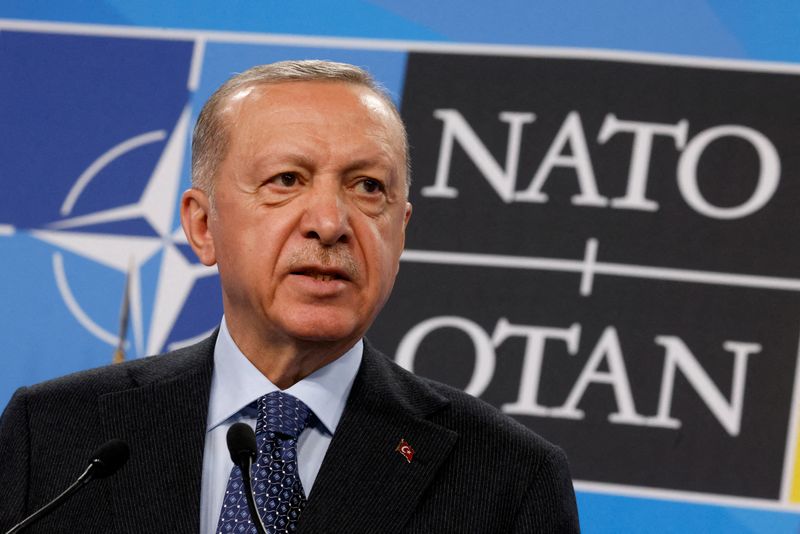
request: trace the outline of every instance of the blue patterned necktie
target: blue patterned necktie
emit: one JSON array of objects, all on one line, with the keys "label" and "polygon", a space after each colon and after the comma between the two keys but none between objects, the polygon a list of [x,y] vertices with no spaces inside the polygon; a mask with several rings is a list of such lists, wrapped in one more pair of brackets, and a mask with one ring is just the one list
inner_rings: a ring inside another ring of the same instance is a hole
[{"label": "blue patterned necktie", "polygon": [[[275,391],[256,400],[258,411],[256,427],[258,458],[251,471],[255,502],[268,533],[291,533],[296,531],[298,520],[306,499],[298,473],[296,457],[297,453],[296,446],[298,437],[305,427],[311,414],[310,409],[300,400],[286,393]],[[256,530],[249,513],[240,470],[234,465],[229,479],[217,529],[219,534],[257,534]]]}]

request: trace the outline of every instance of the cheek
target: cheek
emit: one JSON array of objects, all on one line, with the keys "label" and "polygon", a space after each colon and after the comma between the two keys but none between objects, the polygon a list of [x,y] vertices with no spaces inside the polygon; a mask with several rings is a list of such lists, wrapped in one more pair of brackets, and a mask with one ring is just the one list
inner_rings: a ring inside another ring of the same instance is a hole
[{"label": "cheek", "polygon": [[271,272],[277,258],[278,251],[277,242],[272,235],[257,228],[251,228],[246,231],[243,231],[232,237],[236,242],[236,257],[231,258],[233,261],[246,265],[248,270],[260,272],[264,273]]},{"label": "cheek", "polygon": [[218,261],[220,265],[220,269],[232,272],[246,272],[252,269],[253,264],[259,264],[263,259],[259,257],[266,249],[263,243],[259,243],[260,232],[252,226],[252,222],[244,220],[240,217],[231,217],[226,220],[225,225],[217,234],[215,241],[218,252]]},{"label": "cheek", "polygon": [[235,235],[231,235],[231,239],[236,240],[239,254],[243,256],[242,260],[247,262],[249,269],[254,270],[261,276],[268,277],[276,273],[282,263],[298,245],[299,234],[296,230],[297,226],[297,217],[293,211],[285,209],[262,208],[240,226],[240,231]]},{"label": "cheek", "polygon": [[381,281],[382,285],[391,287],[398,270],[399,262],[399,258],[403,248],[403,234],[392,227],[391,229],[387,228],[376,228],[372,236],[371,249],[371,253],[375,268],[380,270]]},{"label": "cheek", "polygon": [[387,253],[391,255],[396,261],[399,257],[403,250],[405,242],[405,222],[404,211],[398,211],[387,223],[386,227],[382,233],[382,238],[386,245]]}]

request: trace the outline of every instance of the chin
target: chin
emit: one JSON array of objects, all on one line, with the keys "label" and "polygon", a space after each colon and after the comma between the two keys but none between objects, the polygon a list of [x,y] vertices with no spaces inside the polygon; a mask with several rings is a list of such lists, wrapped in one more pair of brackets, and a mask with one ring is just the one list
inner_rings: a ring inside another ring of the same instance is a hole
[{"label": "chin", "polygon": [[362,329],[356,322],[339,315],[329,314],[321,317],[307,316],[298,317],[296,321],[287,321],[284,325],[284,331],[294,338],[310,342],[326,342],[349,341],[354,342],[361,337],[366,329]]}]

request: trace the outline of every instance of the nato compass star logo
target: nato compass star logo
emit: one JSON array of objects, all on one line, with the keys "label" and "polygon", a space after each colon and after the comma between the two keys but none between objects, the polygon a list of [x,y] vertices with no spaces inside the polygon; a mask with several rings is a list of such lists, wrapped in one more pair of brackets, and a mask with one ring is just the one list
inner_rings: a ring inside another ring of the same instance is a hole
[{"label": "nato compass star logo", "polygon": [[[129,350],[139,356],[154,354],[201,339],[213,330],[197,331],[187,339],[167,343],[194,286],[202,278],[217,275],[217,270],[198,263],[188,245],[176,216],[184,155],[189,132],[190,110],[187,105],[168,140],[166,130],[150,131],[131,138],[111,148],[97,158],[76,180],[61,204],[60,211],[61,219],[44,227],[28,231],[32,237],[57,247],[52,254],[52,267],[58,289],[63,302],[80,325],[93,335],[113,346],[118,346],[119,334],[102,325],[118,322],[116,317],[92,317],[81,303],[81,295],[70,282],[62,251],[66,251],[124,274],[127,279],[125,315],[129,315],[132,340],[126,343]],[[143,147],[166,140],[165,147],[139,199],[134,203],[73,216],[73,209],[85,190],[111,163]],[[148,231],[121,233],[104,230],[103,226],[114,228],[113,223],[137,222]],[[120,286],[104,297],[119,301],[124,287]],[[156,272],[157,280],[145,280],[144,273]],[[150,303],[151,315],[145,318],[144,301]],[[145,268],[149,262],[160,262],[157,269]],[[147,287],[155,287],[154,294],[144,294]],[[212,321],[199,321],[208,328]]]}]

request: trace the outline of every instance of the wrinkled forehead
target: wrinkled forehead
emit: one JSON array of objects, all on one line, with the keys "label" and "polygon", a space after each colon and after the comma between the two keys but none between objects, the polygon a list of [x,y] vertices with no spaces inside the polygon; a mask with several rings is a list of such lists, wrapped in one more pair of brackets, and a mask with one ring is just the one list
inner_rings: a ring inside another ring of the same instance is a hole
[{"label": "wrinkled forehead", "polygon": [[[328,121],[341,121],[343,127],[348,128],[354,117],[367,117],[376,127],[385,131],[387,138],[403,163],[407,161],[406,131],[401,118],[392,103],[383,95],[364,85],[339,81],[315,80],[311,81],[293,81],[253,84],[237,88],[226,100],[220,112],[229,129],[237,129],[256,117],[270,117],[280,121],[291,122],[293,116],[316,114]],[[336,113],[330,111],[335,107]]]}]

